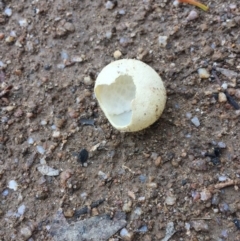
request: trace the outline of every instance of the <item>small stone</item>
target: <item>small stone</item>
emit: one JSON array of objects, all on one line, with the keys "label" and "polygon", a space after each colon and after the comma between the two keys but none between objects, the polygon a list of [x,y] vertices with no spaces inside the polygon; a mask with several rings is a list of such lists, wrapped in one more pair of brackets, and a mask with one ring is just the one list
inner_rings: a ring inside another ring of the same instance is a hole
[{"label": "small stone", "polygon": [[187,17],[187,21],[191,21],[197,19],[199,15],[197,11],[193,10],[191,11],[190,11],[189,15]]},{"label": "small stone", "polygon": [[172,195],[170,195],[166,197],[165,202],[167,205],[171,206],[175,204],[176,202],[176,197]]},{"label": "small stone", "polygon": [[136,198],[136,197],[133,191],[128,191],[128,196],[132,198],[134,201]]},{"label": "small stone", "polygon": [[218,142],[218,147],[221,148],[226,148],[226,144],[223,142]]},{"label": "small stone", "polygon": [[20,230],[20,233],[21,235],[24,239],[25,240],[29,239],[32,235],[32,231],[30,227],[26,226],[24,228],[23,226]]},{"label": "small stone", "polygon": [[131,212],[132,208],[132,203],[130,200],[129,202],[124,204],[122,208],[123,211],[127,213]]},{"label": "small stone", "polygon": [[64,215],[66,218],[70,218],[73,217],[74,213],[74,211],[73,210],[69,208],[69,210],[68,208],[65,212],[64,210]]},{"label": "small stone", "polygon": [[61,137],[61,135],[60,131],[54,131],[52,135],[53,138],[57,138]]},{"label": "small stone", "polygon": [[38,152],[43,155],[45,153],[45,149],[41,146],[37,145],[39,146],[36,147]]},{"label": "small stone", "polygon": [[119,59],[122,55],[122,53],[118,50],[117,50],[113,53],[113,57],[116,59]]},{"label": "small stone", "polygon": [[212,198],[212,194],[209,190],[205,188],[205,189],[202,190],[202,192],[200,192],[201,199],[202,201],[206,201]]},{"label": "small stone", "polygon": [[206,161],[203,159],[199,159],[192,161],[190,164],[190,168],[198,171],[206,171],[207,169]]},{"label": "small stone", "polygon": [[71,33],[75,31],[75,27],[74,27],[73,23],[67,22],[64,24],[64,28],[69,32],[71,32]]},{"label": "small stone", "polygon": [[9,17],[12,16],[12,9],[11,8],[7,8],[4,10],[4,14]]},{"label": "small stone", "polygon": [[196,220],[198,221],[193,221],[191,222],[192,226],[195,230],[195,231],[200,232],[200,231],[207,232],[209,231],[209,227],[207,223],[203,220]]},{"label": "small stone", "polygon": [[161,165],[161,160],[162,162],[160,155],[154,162],[155,166],[158,167]]},{"label": "small stone", "polygon": [[13,189],[15,192],[17,190],[18,186],[17,182],[14,180],[10,180],[8,184],[8,188]]},{"label": "small stone", "polygon": [[120,234],[121,238],[125,241],[132,241],[133,240],[133,236],[134,236],[132,232],[130,232],[125,228],[123,228],[120,232]]},{"label": "small stone", "polygon": [[203,68],[199,68],[198,71],[199,77],[202,79],[207,79],[211,76],[210,75],[207,69]]},{"label": "small stone", "polygon": [[224,89],[222,90],[226,90],[228,88],[228,84],[225,82],[224,82],[221,87]]},{"label": "small stone", "polygon": [[8,36],[5,40],[6,43],[11,44],[15,41],[16,38],[13,36]]},{"label": "small stone", "polygon": [[83,81],[85,85],[89,86],[93,84],[93,81],[90,76],[85,76]]},{"label": "small stone", "polygon": [[235,96],[236,98],[240,99],[240,89],[236,89],[235,92]]},{"label": "small stone", "polygon": [[196,117],[196,116],[192,118],[191,121],[197,128],[198,126],[199,128],[200,124],[198,117]]},{"label": "small stone", "polygon": [[152,188],[157,188],[157,183],[151,182],[152,183],[147,183],[147,187]]},{"label": "small stone", "polygon": [[227,102],[227,98],[225,94],[226,93],[220,92],[218,95],[218,101],[221,103]]},{"label": "small stone", "polygon": [[64,170],[60,175],[60,185],[64,188],[66,187],[66,183],[68,179],[72,176],[73,173],[72,170],[68,169]]},{"label": "small stone", "polygon": [[107,1],[105,5],[106,9],[110,10],[114,8],[116,6],[117,2],[115,1]]},{"label": "small stone", "polygon": [[21,19],[23,20],[19,20],[19,25],[22,27],[27,27],[28,25],[27,19]]},{"label": "small stone", "polygon": [[167,44],[168,36],[159,36],[158,41],[160,47],[166,47]]},{"label": "small stone", "polygon": [[222,60],[223,58],[223,54],[221,52],[215,51],[213,55],[212,54],[212,59],[213,61]]}]

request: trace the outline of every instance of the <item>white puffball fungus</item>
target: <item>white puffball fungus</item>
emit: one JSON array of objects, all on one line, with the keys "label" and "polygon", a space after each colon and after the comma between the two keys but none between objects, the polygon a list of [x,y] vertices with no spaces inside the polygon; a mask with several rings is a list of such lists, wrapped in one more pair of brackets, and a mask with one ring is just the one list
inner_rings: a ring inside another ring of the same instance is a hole
[{"label": "white puffball fungus", "polygon": [[130,132],[139,131],[153,124],[161,115],[164,109],[166,101],[166,91],[161,78],[156,72],[156,71],[146,64],[138,60],[130,59],[122,59],[111,63],[104,68],[103,69],[98,76],[96,81],[94,91],[100,106],[110,123],[117,129],[121,131],[128,131]]}]

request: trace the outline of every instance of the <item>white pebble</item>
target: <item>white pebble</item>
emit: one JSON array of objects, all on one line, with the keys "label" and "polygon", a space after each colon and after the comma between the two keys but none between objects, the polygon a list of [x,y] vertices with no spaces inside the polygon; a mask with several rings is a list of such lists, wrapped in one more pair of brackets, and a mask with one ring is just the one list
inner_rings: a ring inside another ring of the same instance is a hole
[{"label": "white pebble", "polygon": [[23,27],[27,27],[28,25],[27,19],[23,19],[18,21],[20,26]]},{"label": "white pebble", "polygon": [[61,135],[60,131],[54,131],[52,135],[53,138],[59,138]]},{"label": "white pebble", "polygon": [[167,196],[165,200],[165,202],[166,204],[171,206],[175,204],[176,200],[176,197],[171,195],[169,196]]},{"label": "white pebble", "polygon": [[191,121],[196,127],[199,127],[200,126],[200,122],[198,118],[198,116],[197,118],[196,116],[192,118]]},{"label": "white pebble", "polygon": [[47,121],[45,120],[43,120],[39,123],[44,126],[45,125],[47,124]]},{"label": "white pebble", "polygon": [[225,90],[228,88],[228,84],[225,82],[224,82],[221,87]]},{"label": "white pebble", "polygon": [[227,180],[228,178],[225,176],[219,176],[218,180],[221,182],[223,182]]},{"label": "white pebble", "polygon": [[168,38],[167,36],[159,36],[158,41],[158,42],[161,48],[162,47],[166,47]]},{"label": "white pebble", "polygon": [[18,186],[17,182],[14,180],[10,180],[8,184],[8,188],[13,189],[15,192],[17,190]]},{"label": "white pebble", "polygon": [[38,152],[43,155],[45,153],[45,149],[41,146],[37,145],[39,146],[36,147]]},{"label": "white pebble", "polygon": [[197,14],[199,13],[194,10],[193,10],[191,11],[190,12],[188,16],[187,15],[187,20],[190,21],[197,19],[199,15]]},{"label": "white pebble", "polygon": [[4,11],[5,15],[7,15],[9,18],[12,14],[12,9],[10,8],[6,8]]},{"label": "white pebble", "polygon": [[113,9],[115,5],[112,1],[107,1],[105,5],[106,9]]},{"label": "white pebble", "polygon": [[104,172],[100,171],[99,170],[98,175],[101,179],[106,180],[108,177]]},{"label": "white pebble", "polygon": [[107,31],[105,35],[107,39],[111,39],[112,37],[112,33],[113,32],[109,31],[108,32]]},{"label": "white pebble", "polygon": [[174,0],[173,5],[173,6],[178,7],[180,3],[179,2],[178,0]]},{"label": "white pebble", "polygon": [[193,115],[189,112],[188,113],[187,111],[186,116],[189,120],[192,116]]},{"label": "white pebble", "polygon": [[221,148],[226,148],[226,144],[223,142],[218,142],[218,147]]},{"label": "white pebble", "polygon": [[32,137],[29,137],[27,141],[29,142],[27,143],[31,145],[35,142],[34,141]]},{"label": "white pebble", "polygon": [[20,207],[19,205],[18,212],[19,215],[23,215],[25,213],[26,207],[23,203]]},{"label": "white pebble", "polygon": [[199,68],[198,71],[199,77],[202,79],[206,79],[210,77],[210,75],[207,69],[203,68]]}]

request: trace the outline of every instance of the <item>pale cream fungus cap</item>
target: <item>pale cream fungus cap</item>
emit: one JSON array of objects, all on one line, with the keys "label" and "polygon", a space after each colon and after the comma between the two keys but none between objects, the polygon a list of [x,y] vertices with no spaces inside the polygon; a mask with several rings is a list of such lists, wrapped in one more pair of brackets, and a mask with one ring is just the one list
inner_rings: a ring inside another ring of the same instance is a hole
[{"label": "pale cream fungus cap", "polygon": [[112,126],[121,131],[130,132],[139,131],[153,124],[161,115],[164,109],[166,101],[166,91],[161,78],[156,72],[155,70],[148,65],[138,60],[130,59],[124,59],[115,61],[104,67],[98,76],[95,85],[94,92],[101,108]]}]

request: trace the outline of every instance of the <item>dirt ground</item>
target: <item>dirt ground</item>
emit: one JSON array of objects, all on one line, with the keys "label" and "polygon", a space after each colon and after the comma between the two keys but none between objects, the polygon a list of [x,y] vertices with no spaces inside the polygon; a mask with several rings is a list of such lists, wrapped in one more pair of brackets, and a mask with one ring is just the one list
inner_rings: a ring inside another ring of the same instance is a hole
[{"label": "dirt ground", "polygon": [[[239,193],[240,175],[240,128],[239,124],[240,80],[240,7],[239,1],[211,0],[201,0],[210,7],[208,12],[187,4],[174,5],[174,0],[91,1],[87,0],[33,0],[5,1],[1,0],[0,5],[0,98],[1,113],[0,152],[0,240],[53,240],[55,234],[50,228],[59,209],[72,226],[79,220],[86,220],[97,215],[108,214],[112,217],[119,213],[126,216],[126,225],[124,230],[113,233],[110,241],[131,240],[152,241],[156,240],[187,241],[201,241],[205,240],[230,241],[240,240],[240,197]],[[102,68],[117,58],[113,53],[119,49],[121,58],[135,58],[149,64],[163,79],[167,92],[167,104],[161,118],[149,128],[137,133],[120,133],[111,126],[101,110],[93,93],[94,83]],[[80,162],[79,151],[87,149],[89,157],[84,165]],[[164,240],[167,225],[173,221],[174,227],[172,234]],[[199,68],[203,68],[203,73],[198,73]]]}]

